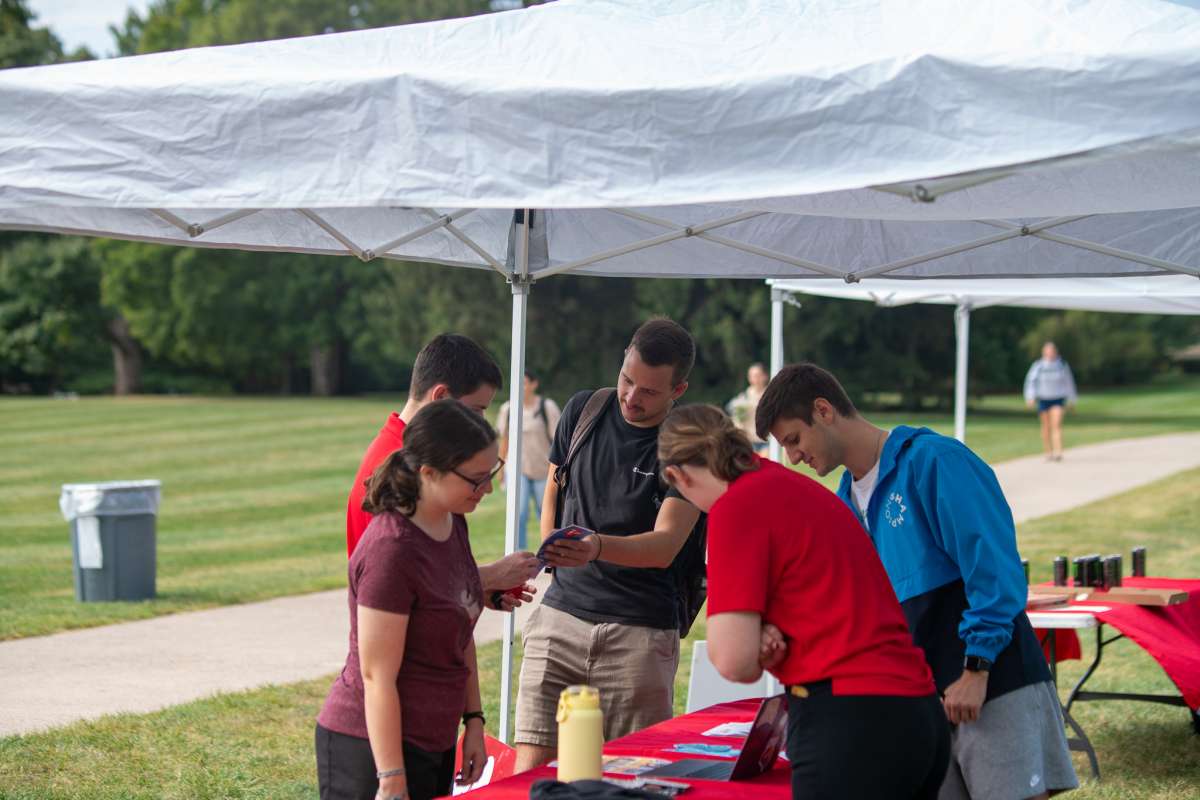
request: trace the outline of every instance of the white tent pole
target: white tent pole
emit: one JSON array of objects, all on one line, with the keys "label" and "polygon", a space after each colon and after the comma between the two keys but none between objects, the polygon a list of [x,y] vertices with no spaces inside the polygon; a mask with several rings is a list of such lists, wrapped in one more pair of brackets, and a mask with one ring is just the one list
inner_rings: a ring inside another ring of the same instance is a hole
[{"label": "white tent pole", "polygon": [[[507,470],[506,497],[505,554],[516,552],[518,527],[520,516],[520,482],[516,477],[520,472],[523,434],[523,383],[525,364],[527,308],[530,285],[528,273],[530,210],[520,212],[519,227],[516,238],[516,269],[512,279],[512,318],[509,390],[509,446],[506,458]],[[510,723],[512,672],[512,658],[515,635],[515,614],[505,614],[502,648],[499,738],[507,744],[510,740]]]},{"label": "white tent pole", "polygon": [[[773,378],[783,368],[784,359],[783,322],[784,304],[788,294],[785,290],[771,287],[771,336],[770,373]],[[769,437],[769,458],[777,462],[782,462],[781,444],[773,437]],[[765,696],[772,696],[782,691],[782,687],[776,678],[768,674],[765,687]]]},{"label": "white tent pole", "polygon": [[967,401],[967,380],[969,357],[969,334],[971,306],[965,302],[957,306],[954,313],[956,334],[955,402],[954,416],[955,438],[961,442],[965,442],[966,411]]},{"label": "white tent pole", "polygon": [[[784,358],[783,322],[785,290],[771,287],[771,337],[770,373],[773,378],[783,368]],[[782,461],[781,447],[778,441],[772,437],[769,440],[769,457],[776,462]]]}]

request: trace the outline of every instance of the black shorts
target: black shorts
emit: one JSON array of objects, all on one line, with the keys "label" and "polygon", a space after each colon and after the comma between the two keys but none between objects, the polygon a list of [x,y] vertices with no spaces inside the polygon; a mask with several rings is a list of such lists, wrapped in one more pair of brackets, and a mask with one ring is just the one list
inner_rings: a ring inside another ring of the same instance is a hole
[{"label": "black shorts", "polygon": [[1063,407],[1065,404],[1065,398],[1055,398],[1051,399],[1040,399],[1037,401],[1037,405],[1039,413],[1043,413],[1054,407]]},{"label": "black shorts", "polygon": [[[320,800],[374,800],[379,784],[376,774],[376,766],[368,740],[332,731],[316,724],[315,743]],[[453,748],[440,753],[433,753],[403,743],[403,757],[410,800],[428,800],[450,794],[456,753]]]},{"label": "black shorts", "polygon": [[792,771],[792,795],[795,800],[884,800],[888,798],[934,800],[946,774],[950,753],[950,730],[942,705],[936,694],[920,697],[872,696],[833,696],[830,681],[807,685],[808,697],[802,698],[789,691],[787,753]]}]

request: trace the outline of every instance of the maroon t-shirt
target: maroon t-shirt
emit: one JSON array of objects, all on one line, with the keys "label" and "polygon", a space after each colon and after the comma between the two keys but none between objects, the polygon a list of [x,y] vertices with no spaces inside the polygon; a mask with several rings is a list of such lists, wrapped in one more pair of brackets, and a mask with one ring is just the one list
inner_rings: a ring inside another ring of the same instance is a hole
[{"label": "maroon t-shirt", "polygon": [[349,652],[344,669],[332,686],[317,721],[328,730],[368,739],[364,707],[364,692],[357,641],[357,606],[409,615],[404,654],[397,680],[401,706],[403,741],[426,751],[439,752],[454,748],[465,702],[469,670],[464,656],[482,608],[482,588],[476,563],[471,552],[465,518],[455,515],[450,537],[444,542],[434,541],[403,514],[386,512],[373,518],[349,561],[349,593],[350,627]]}]

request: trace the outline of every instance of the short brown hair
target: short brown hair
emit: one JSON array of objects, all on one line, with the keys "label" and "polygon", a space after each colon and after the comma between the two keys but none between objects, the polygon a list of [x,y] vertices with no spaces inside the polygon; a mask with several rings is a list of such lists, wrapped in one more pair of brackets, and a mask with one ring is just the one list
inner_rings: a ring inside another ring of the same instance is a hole
[{"label": "short brown hair", "polygon": [[758,468],[758,462],[749,439],[724,412],[712,405],[695,404],[674,409],[663,422],[658,435],[658,453],[662,471],[668,466],[691,465],[705,467],[721,480],[732,481],[744,473]]},{"label": "short brown hair", "polygon": [[857,417],[857,410],[838,380],[828,371],[812,363],[800,363],[786,366],[770,381],[758,404],[755,417],[755,425],[758,436],[766,441],[772,427],[781,419],[799,419],[808,425],[812,425],[814,401],[819,398],[825,399],[844,417]]},{"label": "short brown hair", "polygon": [[503,388],[502,374],[497,364],[483,348],[470,338],[459,334],[444,333],[435,337],[420,351],[415,360],[410,385],[410,395],[419,400],[423,399],[436,384],[446,384],[451,397],[458,398],[471,394],[485,384],[493,386],[498,390]]},{"label": "short brown hair", "polygon": [[627,349],[632,348],[636,350],[643,362],[652,367],[668,365],[672,367],[672,385],[677,386],[687,380],[695,360],[695,346],[693,338],[689,332],[677,323],[665,317],[655,317],[642,324],[635,333]]}]

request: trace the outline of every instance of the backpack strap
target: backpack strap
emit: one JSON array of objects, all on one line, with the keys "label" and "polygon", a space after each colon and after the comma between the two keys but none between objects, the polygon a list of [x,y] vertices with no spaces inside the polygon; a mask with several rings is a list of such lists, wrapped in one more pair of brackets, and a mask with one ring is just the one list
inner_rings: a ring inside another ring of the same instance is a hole
[{"label": "backpack strap", "polygon": [[588,399],[574,428],[566,459],[563,464],[559,465],[555,475],[555,481],[560,488],[565,488],[568,468],[581,447],[593,431],[607,404],[617,390],[613,386],[596,390]]},{"label": "backpack strap", "polygon": [[548,417],[546,411],[546,398],[542,395],[539,399],[539,404],[534,416],[540,416],[542,418],[544,430],[546,435],[547,440],[552,446],[553,438],[549,428]]}]

